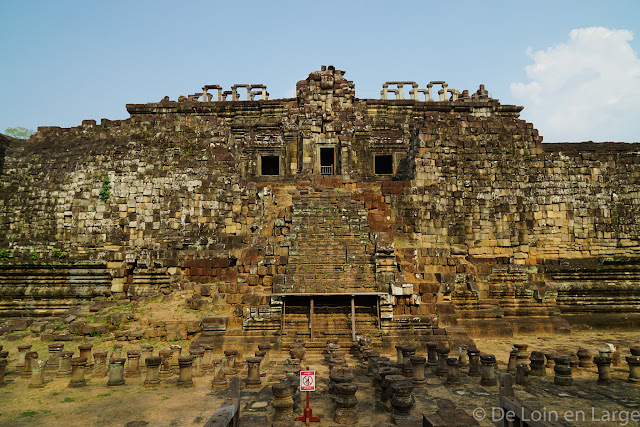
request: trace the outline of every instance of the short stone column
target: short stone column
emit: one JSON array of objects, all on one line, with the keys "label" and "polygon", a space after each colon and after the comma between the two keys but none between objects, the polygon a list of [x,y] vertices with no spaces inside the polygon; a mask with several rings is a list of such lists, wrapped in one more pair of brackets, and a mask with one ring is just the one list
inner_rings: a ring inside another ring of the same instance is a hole
[{"label": "short stone column", "polygon": [[460,378],[459,359],[455,357],[451,357],[446,359],[448,369],[448,373],[446,381],[446,385],[457,385],[461,383]]},{"label": "short stone column", "polygon": [[528,345],[526,344],[514,344],[514,349],[515,347],[518,351],[517,360],[517,364],[528,364],[529,355],[527,349],[528,351]]},{"label": "short stone column", "polygon": [[[394,366],[389,366],[387,367],[380,367],[377,373],[374,378],[373,384],[375,391],[375,395],[376,399],[379,399],[384,402],[382,399],[383,387],[384,389],[383,382],[387,375],[401,375],[401,370]],[[386,401],[386,395],[385,398]]]},{"label": "short stone column", "polygon": [[239,352],[235,349],[226,349],[225,351],[224,349],[225,361],[225,369],[226,373],[230,375],[234,375],[236,372],[236,357],[238,353]]},{"label": "short stone column", "polygon": [[473,377],[474,376],[481,376],[480,363],[480,351],[476,349],[468,349],[467,352],[469,359],[469,370],[468,375]]},{"label": "short stone column", "polygon": [[593,354],[588,349],[582,348],[577,351],[577,355],[579,359],[579,366],[582,368],[593,368]]},{"label": "short stone column", "polygon": [[[296,359],[300,360],[300,364],[303,365],[306,358],[306,350],[300,345],[296,346],[298,347],[294,347],[290,348],[289,353],[291,357],[291,359]],[[292,346],[294,345],[293,343]]]},{"label": "short stone column", "polygon": [[374,363],[375,363],[374,359],[380,357],[380,352],[376,350],[368,350],[367,367],[367,376],[373,376],[374,374]]},{"label": "short stone column", "polygon": [[72,371],[72,367],[71,362],[74,352],[72,351],[61,351],[59,354],[59,365],[58,370],[56,374],[57,377],[62,377],[66,376],[71,375]]},{"label": "short stone column", "polygon": [[610,366],[611,364],[611,358],[607,356],[594,356],[594,362],[597,366],[599,376],[596,384],[606,385],[611,383],[612,381]]},{"label": "short stone column", "polygon": [[204,349],[200,348],[196,348],[190,351],[190,353],[193,358],[192,369],[192,376],[195,378],[204,376],[204,373],[202,361],[204,354]]},{"label": "short stone column", "polygon": [[337,343],[329,342],[331,340],[327,340],[327,345],[325,349],[325,362],[328,362],[329,360],[332,356],[333,351],[336,351],[341,349],[341,348]]},{"label": "short stone column", "polygon": [[435,372],[435,370],[438,365],[438,358],[436,349],[438,348],[438,344],[435,342],[426,342],[427,354],[427,369]]},{"label": "short stone column", "polygon": [[85,370],[87,361],[86,357],[76,357],[71,359],[71,365],[72,369],[70,382],[68,387],[73,388],[86,387]]},{"label": "short stone column", "polygon": [[459,362],[459,366],[460,368],[464,368],[468,367],[468,355],[467,350],[468,350],[466,345],[459,345],[459,357],[458,355]]},{"label": "short stone column", "polygon": [[178,359],[179,369],[179,378],[177,383],[178,387],[193,387],[194,383],[192,377],[192,370],[193,356],[182,356]]},{"label": "short stone column", "polygon": [[213,359],[212,363],[213,365],[213,372],[214,376],[212,382],[212,388],[217,389],[223,389],[227,388],[226,372],[224,367],[225,363],[223,359]]},{"label": "short stone column", "polygon": [[556,355],[552,353],[545,353],[546,363],[546,368],[554,368],[555,364],[555,359]]},{"label": "short stone column", "polygon": [[123,343],[114,343],[111,354],[110,359],[113,359],[122,358]]},{"label": "short stone column", "polygon": [[382,385],[381,402],[384,406],[386,412],[392,412],[391,400],[393,396],[391,386],[396,383],[401,381],[405,381],[407,379],[402,375],[386,375],[382,381]]},{"label": "short stone column", "polygon": [[481,379],[480,384],[484,386],[497,386],[497,379],[495,371],[496,361],[495,356],[491,354],[480,354],[481,368]]},{"label": "short stone column", "polygon": [[6,358],[0,358],[0,387],[3,387],[5,384],[5,379],[6,369],[7,363],[8,363]]},{"label": "short stone column", "polygon": [[85,371],[89,373],[93,371],[94,364],[91,357],[91,351],[93,347],[93,344],[79,344],[78,347],[79,353],[79,357],[83,357],[86,358],[87,362],[85,367]]},{"label": "short stone column", "polygon": [[202,347],[204,351],[202,359],[202,367],[205,374],[213,373],[213,346],[208,344],[203,344]]},{"label": "short stone column", "polygon": [[419,356],[415,356],[410,358],[410,362],[412,365],[412,370],[413,374],[412,381],[414,385],[421,385],[426,382],[425,373],[425,368],[426,358]]},{"label": "short stone column", "polygon": [[22,372],[21,373],[21,378],[23,378],[27,379],[31,377],[32,373],[32,361],[38,358],[38,353],[33,351],[30,351],[26,353],[24,363],[24,367]]},{"label": "short stone column", "polygon": [[107,350],[100,350],[98,351],[94,351],[93,355],[94,359],[94,368],[91,376],[94,378],[101,378],[107,375],[108,369],[107,362],[107,358],[108,354]]},{"label": "short stone column", "polygon": [[[409,421],[414,420],[411,411],[415,403],[415,399],[412,394],[413,388],[413,384],[409,381],[400,381],[391,385],[391,395],[392,393],[391,402],[392,409],[391,420],[398,425],[401,421]],[[457,358],[454,359],[459,363]]]},{"label": "short stone column", "polygon": [[53,343],[48,345],[49,356],[46,362],[45,370],[51,372],[57,372],[59,365],[59,354],[64,348],[64,343]]},{"label": "short stone column", "polygon": [[267,343],[260,343],[262,344],[258,344],[258,350],[266,353],[263,357],[262,364],[262,369],[266,369],[265,370],[269,369],[271,363],[270,358],[270,352],[272,347],[271,344]]},{"label": "short stone column", "polygon": [[[154,356],[153,355],[154,348],[152,345],[148,344],[144,344],[140,346],[142,350],[141,352],[140,363],[141,368],[147,367],[146,366],[146,359]],[[95,356],[95,351],[94,354]]]},{"label": "short stone column", "polygon": [[580,362],[579,358],[576,353],[570,357],[570,365],[572,369],[572,374],[575,375],[580,375],[582,374],[582,370],[580,369],[579,362]]},{"label": "short stone column", "polygon": [[611,352],[610,356],[612,360],[612,366],[617,367],[622,366],[621,354],[619,348],[620,347],[616,344],[606,344],[607,347],[611,348]]},{"label": "short stone column", "polygon": [[257,350],[259,351],[255,351],[255,357],[259,357],[261,359],[260,366],[260,376],[262,377],[266,377],[267,373],[267,364],[265,361],[266,353],[265,351]]},{"label": "short stone column", "polygon": [[152,356],[145,358],[146,376],[144,383],[144,386],[148,387],[152,387],[156,386],[160,384],[159,372],[159,368],[161,363],[161,358]]},{"label": "short stone column", "polygon": [[530,375],[535,376],[546,376],[545,361],[545,357],[543,352],[539,351],[532,351],[530,358]]},{"label": "short stone column", "polygon": [[401,369],[404,367],[403,352],[404,345],[402,344],[397,344],[395,346],[397,353],[397,359],[396,364],[397,362],[397,367]]},{"label": "short stone column", "polygon": [[408,378],[413,378],[412,365],[410,359],[411,357],[415,356],[416,352],[416,348],[409,345],[405,345],[402,349],[403,368],[402,366],[403,375]]},{"label": "short stone column", "polygon": [[301,407],[301,393],[299,389],[299,375],[290,373],[287,373],[285,379],[291,386],[293,391],[292,395],[293,405],[294,405],[293,410],[296,411]]},{"label": "short stone column", "polygon": [[260,366],[261,358],[257,357],[248,357],[246,360],[248,368],[247,373],[247,378],[246,383],[248,388],[259,388],[261,385],[260,370]]},{"label": "short stone column", "polygon": [[555,361],[554,371],[555,375],[554,380],[554,384],[562,386],[569,386],[573,384],[571,362],[571,357],[567,356],[556,356]]},{"label": "short stone column", "polygon": [[292,386],[289,382],[283,381],[273,385],[272,387],[274,412],[273,419],[274,422],[279,421],[293,421],[293,409]]},{"label": "short stone column", "polygon": [[47,361],[43,360],[36,359],[32,359],[31,364],[31,378],[30,383],[28,387],[31,388],[42,388],[44,385],[44,375],[46,367]]},{"label": "short stone column", "polygon": [[629,366],[629,373],[628,382],[639,384],[640,382],[640,356],[635,356],[626,356],[626,360]]},{"label": "short stone column", "polygon": [[634,347],[630,347],[630,351],[632,356],[640,356],[640,346],[632,346]]},{"label": "short stone column", "polygon": [[127,353],[127,364],[125,372],[123,377],[130,378],[140,377],[140,362],[141,352],[138,350],[128,350]]},{"label": "short stone column", "polygon": [[[16,369],[19,372],[23,372],[25,365],[26,354],[31,351],[32,345],[30,344],[21,344],[17,346],[18,352],[17,358]],[[30,371],[29,374],[30,376]]]},{"label": "short stone column", "polygon": [[182,357],[182,348],[180,345],[176,344],[171,344],[169,347],[172,352],[171,359],[171,366],[174,373],[178,373],[179,369],[179,358]]},{"label": "short stone column", "polygon": [[515,374],[517,370],[518,358],[519,349],[515,348],[515,347],[510,350],[510,353],[507,368],[507,373]]},{"label": "short stone column", "polygon": [[165,379],[169,378],[173,376],[172,366],[171,361],[173,352],[170,350],[159,350],[159,356],[161,359],[161,364],[159,372],[159,376],[161,379]]},{"label": "short stone column", "polygon": [[529,383],[529,377],[530,371],[528,367],[527,368],[527,364],[522,363],[517,365],[516,378],[516,384],[524,386],[527,386]]},{"label": "short stone column", "polygon": [[355,394],[358,389],[357,384],[347,383],[339,383],[335,385],[335,403],[334,422],[346,425],[354,425],[358,423],[358,418],[356,408],[358,401]]},{"label": "short stone column", "polygon": [[340,368],[347,367],[347,361],[342,350],[339,352],[335,352],[333,353],[337,356],[335,357],[331,357],[329,360],[329,372],[330,372],[336,368]]},{"label": "short stone column", "polygon": [[330,380],[328,390],[331,396],[332,401],[334,401],[336,397],[335,387],[337,384],[348,383],[352,383],[354,379],[354,375],[349,372],[345,373],[339,372],[336,370],[330,374]]},{"label": "short stone column", "polygon": [[107,384],[109,386],[120,386],[125,384],[124,375],[124,368],[126,360],[125,358],[111,358],[109,362],[109,376]]},{"label": "short stone column", "polygon": [[449,353],[450,349],[443,347],[437,347],[436,350],[438,361],[437,367],[435,372],[437,376],[443,377],[448,375],[448,369],[446,360]]}]

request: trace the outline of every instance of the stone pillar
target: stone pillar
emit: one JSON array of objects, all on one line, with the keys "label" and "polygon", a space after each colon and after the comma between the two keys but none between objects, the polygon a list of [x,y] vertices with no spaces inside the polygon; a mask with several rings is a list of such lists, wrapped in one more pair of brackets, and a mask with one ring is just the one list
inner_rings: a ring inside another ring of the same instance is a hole
[{"label": "stone pillar", "polygon": [[32,345],[30,344],[21,344],[17,346],[18,352],[16,367],[17,372],[23,372],[25,365],[26,354],[31,350]]},{"label": "stone pillar", "polygon": [[434,372],[438,364],[438,358],[436,350],[438,346],[438,344],[434,342],[426,342],[427,354],[427,369]]},{"label": "stone pillar", "polygon": [[115,359],[122,358],[122,354],[123,344],[119,343],[114,343],[110,359]]},{"label": "stone pillar", "polygon": [[146,377],[144,382],[144,386],[148,387],[152,387],[156,386],[160,384],[159,373],[159,369],[161,362],[161,357],[152,357],[145,358],[146,373]]},{"label": "stone pillar", "polygon": [[521,364],[522,363],[527,364],[528,362],[529,355],[527,351],[529,345],[525,344],[514,344],[514,349],[515,347],[518,351],[517,360],[517,364]]},{"label": "stone pillar", "polygon": [[107,384],[109,386],[119,386],[125,384],[124,375],[124,367],[126,360],[125,358],[111,358],[109,362],[109,378]]},{"label": "stone pillar", "polygon": [[382,386],[381,401],[385,408],[386,412],[392,412],[391,400],[393,396],[391,386],[396,383],[401,381],[405,381],[407,379],[402,375],[386,375],[382,381]]},{"label": "stone pillar", "polygon": [[[291,358],[300,360],[300,364],[303,365],[306,358],[306,352],[304,348],[299,344],[296,347],[291,347],[289,351]],[[292,346],[296,345],[292,344]],[[335,354],[336,352],[332,353]]]},{"label": "stone pillar", "polygon": [[515,374],[517,370],[518,359],[517,361],[519,350],[515,347],[510,350],[510,352],[507,369],[507,373]]},{"label": "stone pillar", "polygon": [[331,340],[327,340],[327,345],[325,349],[325,360],[327,363],[332,356],[333,351],[339,351],[341,348],[337,343],[329,342]]},{"label": "stone pillar", "polygon": [[336,393],[335,386],[338,384],[348,383],[352,383],[354,379],[354,375],[350,372],[339,372],[338,373],[336,369],[334,372],[330,374],[329,391],[332,401],[335,401],[336,397]]},{"label": "stone pillar", "polygon": [[356,408],[358,401],[355,394],[358,389],[357,385],[350,383],[339,383],[335,385],[335,405],[334,422],[346,425],[354,425],[358,423],[358,418]]},{"label": "stone pillar", "polygon": [[629,366],[629,374],[628,381],[633,383],[640,384],[640,356],[635,356],[626,356],[626,360]]},{"label": "stone pillar", "polygon": [[202,361],[202,366],[204,373],[213,373],[213,346],[208,344],[203,344],[202,347],[204,351]]},{"label": "stone pillar", "polygon": [[584,368],[593,368],[593,356],[591,352],[587,349],[582,348],[577,351],[577,355],[579,359],[579,367]]},{"label": "stone pillar", "polygon": [[607,356],[596,356],[593,361],[597,366],[599,376],[597,382],[599,384],[605,385],[611,383],[612,381],[610,366],[611,364],[611,358]]},{"label": "stone pillar", "polygon": [[31,377],[32,373],[32,361],[38,358],[38,353],[33,351],[30,351],[25,354],[24,365],[24,367],[22,373],[21,372],[21,377],[27,379]]},{"label": "stone pillar", "polygon": [[522,363],[517,365],[516,378],[516,384],[524,386],[527,386],[529,383],[529,376],[530,372],[529,369],[526,364]]},{"label": "stone pillar", "polygon": [[466,345],[459,345],[459,366],[460,368],[464,368],[468,367],[468,352],[467,354],[468,349]]},{"label": "stone pillar", "polygon": [[140,377],[140,362],[141,352],[138,350],[128,350],[127,353],[127,365],[126,370],[123,376],[127,378]]},{"label": "stone pillar", "polygon": [[44,375],[46,367],[47,361],[36,359],[32,359],[31,364],[31,378],[30,383],[28,387],[31,388],[42,388],[44,385]]},{"label": "stone pillar", "polygon": [[[146,359],[149,358],[153,357],[153,352],[154,348],[152,345],[148,344],[144,344],[140,346],[142,349],[140,361],[140,365],[142,368],[146,367]],[[94,358],[95,356],[95,351],[94,353]]]},{"label": "stone pillar", "polygon": [[436,351],[438,359],[438,362],[436,370],[436,375],[443,377],[448,375],[448,371],[446,359],[450,351],[447,347],[436,347]]},{"label": "stone pillar", "polygon": [[293,391],[292,395],[293,405],[294,405],[293,410],[296,411],[301,407],[301,393],[299,389],[299,375],[290,373],[287,373],[285,379],[291,386]]},{"label": "stone pillar", "polygon": [[279,421],[293,421],[293,409],[292,386],[289,382],[283,381],[273,385],[272,387],[274,412],[273,419],[274,422]]},{"label": "stone pillar", "polygon": [[446,385],[456,385],[461,383],[460,379],[459,360],[460,359],[453,357],[446,359],[448,369],[448,373],[446,381]]},{"label": "stone pillar", "polygon": [[239,352],[235,349],[226,349],[225,351],[224,349],[225,361],[225,369],[226,373],[232,375],[236,373],[236,357],[238,353]]},{"label": "stone pillar", "polygon": [[179,369],[179,358],[182,357],[182,348],[180,345],[176,344],[171,344],[169,347],[172,352],[171,359],[171,366],[172,370],[174,373],[178,373]]},{"label": "stone pillar", "polygon": [[493,386],[497,385],[497,380],[495,371],[496,361],[495,356],[491,354],[483,354],[480,356],[481,366],[481,379],[480,384],[484,386]]},{"label": "stone pillar", "polygon": [[63,377],[69,375],[71,375],[72,371],[72,367],[71,362],[74,352],[72,351],[61,351],[59,354],[59,365],[58,370],[56,374],[57,377]]},{"label": "stone pillar", "polygon": [[414,385],[421,385],[426,382],[425,373],[425,369],[426,357],[415,356],[410,358],[410,362],[412,365],[412,370],[413,374],[412,381]]},{"label": "stone pillar", "polygon": [[403,366],[402,368],[403,374],[406,378],[413,378],[412,365],[410,359],[411,357],[415,356],[416,352],[416,348],[412,346],[407,345],[402,348],[402,352]]},{"label": "stone pillar", "polygon": [[[413,384],[409,381],[400,381],[391,385],[391,390],[392,396],[391,400],[392,412],[391,419],[394,423],[398,424],[403,421],[409,421],[414,420],[411,411],[414,404],[415,400],[412,394],[413,388]],[[456,363],[459,363],[456,357]]]},{"label": "stone pillar", "polygon": [[71,359],[71,365],[72,369],[70,382],[68,387],[73,388],[77,388],[86,386],[85,373],[85,369],[87,361],[86,357],[76,357]]},{"label": "stone pillar", "polygon": [[481,376],[480,363],[480,351],[476,349],[468,349],[467,353],[469,357],[469,369],[468,376]]},{"label": "stone pillar", "polygon": [[179,378],[177,383],[178,387],[193,387],[194,383],[192,377],[192,370],[193,356],[182,356],[178,358],[179,370]]},{"label": "stone pillar", "polygon": [[262,365],[262,369],[267,370],[269,369],[270,365],[270,356],[271,344],[267,343],[262,343],[257,345],[259,350],[265,352],[265,355],[263,356]]},{"label": "stone pillar", "polygon": [[402,349],[403,351],[404,345],[400,344],[395,345],[395,346],[397,353],[397,367],[401,369],[402,369],[404,365],[403,354]]},{"label": "stone pillar", "polygon": [[376,398],[382,401],[383,385],[384,378],[388,375],[400,375],[401,373],[400,369],[392,366],[386,367],[380,367],[377,373],[374,378],[373,385],[375,389],[375,394]]},{"label": "stone pillar", "polygon": [[640,356],[640,346],[634,346],[630,348],[631,355],[634,356]]},{"label": "stone pillar", "polygon": [[192,369],[192,373],[193,377],[200,377],[204,376],[203,364],[202,361],[204,354],[204,349],[200,348],[196,348],[190,351],[190,353],[193,358]]},{"label": "stone pillar", "polygon": [[94,359],[94,368],[92,373],[92,377],[96,378],[100,378],[105,377],[108,371],[107,360],[108,353],[107,350],[103,350],[99,351],[94,351],[93,355]]},{"label": "stone pillar", "polygon": [[367,376],[373,376],[374,374],[374,367],[375,361],[373,360],[380,357],[380,352],[376,350],[368,350],[367,369]]},{"label": "stone pillar", "polygon": [[334,352],[335,357],[331,357],[329,360],[329,372],[336,368],[343,367],[347,367],[347,363],[344,353],[345,352],[340,351],[338,352]]},{"label": "stone pillar", "polygon": [[259,351],[255,351],[255,357],[259,357],[261,359],[260,364],[260,376],[262,377],[266,377],[267,373],[267,365],[265,362],[266,353],[265,351],[257,350]]},{"label": "stone pillar", "polygon": [[87,360],[85,368],[86,372],[92,372],[94,365],[91,358],[91,351],[94,345],[90,344],[80,344],[79,346],[78,344],[79,353],[79,357],[83,357]]},{"label": "stone pillar", "polygon": [[617,367],[622,366],[621,355],[620,356],[619,346],[614,344],[607,344],[607,347],[611,348],[611,354],[610,356],[612,360],[612,366]]},{"label": "stone pillar", "polygon": [[159,350],[159,356],[161,359],[161,366],[159,372],[159,376],[161,379],[165,379],[169,378],[173,376],[171,361],[172,357],[172,350]]},{"label": "stone pillar", "polygon": [[224,367],[225,363],[222,359],[214,359],[212,362],[213,365],[214,377],[212,381],[212,388],[219,389],[223,389],[227,388],[227,383],[225,369]]},{"label": "stone pillar", "polygon": [[248,368],[247,374],[247,378],[246,383],[248,388],[260,388],[261,384],[260,371],[260,366],[261,358],[257,357],[248,357],[246,360]]},{"label": "stone pillar", "polygon": [[543,352],[539,351],[532,351],[530,358],[530,366],[531,370],[530,375],[535,376],[546,376],[545,361],[545,357]]},{"label": "stone pillar", "polygon": [[57,372],[59,365],[59,354],[64,348],[64,343],[53,343],[48,345],[49,356],[46,365],[45,370],[51,372]]},{"label": "stone pillar", "polygon": [[5,376],[7,363],[7,359],[5,358],[0,358],[0,387],[4,387],[5,385]]},{"label": "stone pillar", "polygon": [[554,369],[555,375],[554,380],[554,384],[564,386],[569,386],[573,384],[571,363],[571,358],[568,356],[557,356],[555,359],[555,364]]},{"label": "stone pillar", "polygon": [[554,368],[555,364],[555,359],[556,355],[552,353],[545,353],[546,363],[546,368]]}]

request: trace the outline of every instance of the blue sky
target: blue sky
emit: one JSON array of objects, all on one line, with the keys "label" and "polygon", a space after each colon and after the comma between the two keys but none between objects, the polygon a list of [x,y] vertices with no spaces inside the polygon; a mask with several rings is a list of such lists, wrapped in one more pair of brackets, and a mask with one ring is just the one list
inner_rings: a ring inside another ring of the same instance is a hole
[{"label": "blue sky", "polygon": [[155,102],[167,95],[172,99],[199,91],[204,84],[219,84],[228,89],[234,83],[266,83],[271,98],[291,96],[296,83],[325,63],[347,71],[346,77],[354,81],[358,98],[378,98],[382,83],[391,80],[414,80],[424,87],[431,80],[446,80],[452,88],[475,91],[481,83],[503,103],[524,105],[523,119],[533,122],[547,141],[640,141],[640,59],[640,1],[414,1],[383,2],[371,1],[156,1],[28,1],[0,0],[0,49],[3,58],[0,77],[0,131],[11,126],[77,126],[84,119],[127,119],[125,104]]}]

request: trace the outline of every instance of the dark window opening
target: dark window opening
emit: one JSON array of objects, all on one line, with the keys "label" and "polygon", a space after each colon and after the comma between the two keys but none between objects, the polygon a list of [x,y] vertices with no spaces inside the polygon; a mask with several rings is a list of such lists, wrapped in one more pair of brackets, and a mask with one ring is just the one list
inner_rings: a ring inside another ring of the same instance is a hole
[{"label": "dark window opening", "polygon": [[321,175],[334,175],[334,163],[335,159],[334,152],[334,148],[320,148],[320,157]]},{"label": "dark window opening", "polygon": [[279,156],[261,156],[261,175],[280,175],[279,168],[280,159]]},{"label": "dark window opening", "polygon": [[375,155],[375,175],[389,175],[393,174],[393,155]]}]

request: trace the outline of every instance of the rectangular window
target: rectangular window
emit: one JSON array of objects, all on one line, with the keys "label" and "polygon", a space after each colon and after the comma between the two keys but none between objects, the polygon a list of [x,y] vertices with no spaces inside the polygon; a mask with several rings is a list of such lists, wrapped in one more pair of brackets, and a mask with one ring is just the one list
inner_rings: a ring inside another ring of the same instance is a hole
[{"label": "rectangular window", "polygon": [[280,175],[280,156],[261,156],[261,175],[267,175],[271,176],[276,175],[274,176]]},{"label": "rectangular window", "polygon": [[393,155],[375,155],[374,163],[375,173],[377,175],[393,175]]}]

